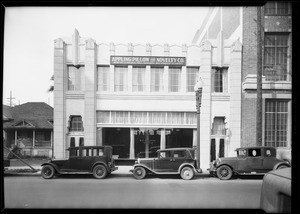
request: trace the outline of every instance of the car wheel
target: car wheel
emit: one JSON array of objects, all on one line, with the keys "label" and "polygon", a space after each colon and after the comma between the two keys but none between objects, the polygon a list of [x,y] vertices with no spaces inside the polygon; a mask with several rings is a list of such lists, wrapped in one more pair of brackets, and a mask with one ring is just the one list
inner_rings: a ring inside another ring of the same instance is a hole
[{"label": "car wheel", "polygon": [[93,172],[93,176],[98,179],[102,179],[106,177],[107,173],[107,170],[105,166],[101,165],[98,165],[94,167]]},{"label": "car wheel", "polygon": [[184,167],[181,171],[180,175],[182,179],[187,180],[191,180],[193,178],[194,174],[194,172],[192,168],[190,167]]},{"label": "car wheel", "polygon": [[146,175],[146,170],[142,167],[137,167],[136,168],[135,167],[133,171],[133,175],[136,179],[140,179],[139,180],[144,178]]},{"label": "car wheel", "polygon": [[54,167],[53,167],[50,165],[45,165],[41,170],[41,174],[44,179],[49,179],[53,178],[55,174],[55,170]]},{"label": "car wheel", "polygon": [[233,173],[231,168],[228,166],[224,166],[226,165],[219,167],[217,170],[217,177],[222,180],[229,180],[232,176]]}]

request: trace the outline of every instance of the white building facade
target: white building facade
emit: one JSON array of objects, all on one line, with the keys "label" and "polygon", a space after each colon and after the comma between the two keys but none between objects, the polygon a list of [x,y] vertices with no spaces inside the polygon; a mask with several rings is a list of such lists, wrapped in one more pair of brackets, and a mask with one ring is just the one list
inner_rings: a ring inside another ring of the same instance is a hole
[{"label": "white building facade", "polygon": [[242,45],[240,41],[228,39],[205,40],[200,44],[188,45],[118,44],[111,44],[97,43],[94,39],[81,37],[76,29],[71,37],[55,39],[54,47],[54,158],[65,158],[68,154],[66,150],[70,146],[91,145],[112,145],[115,158],[134,159],[141,156],[151,157],[153,151],[159,148],[186,147],[194,147],[197,143],[197,129],[196,106],[194,86],[200,76],[203,82],[203,88],[200,121],[200,160],[202,169],[208,169],[210,161],[220,157],[233,155],[235,148],[240,147],[241,129],[241,59]]}]

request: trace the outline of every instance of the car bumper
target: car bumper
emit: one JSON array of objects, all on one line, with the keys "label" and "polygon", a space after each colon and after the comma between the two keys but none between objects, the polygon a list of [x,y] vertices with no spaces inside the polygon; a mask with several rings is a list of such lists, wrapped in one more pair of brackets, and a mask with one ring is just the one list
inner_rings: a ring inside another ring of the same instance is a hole
[{"label": "car bumper", "polygon": [[110,169],[112,170],[110,171],[114,171],[118,170],[118,167],[114,167]]}]

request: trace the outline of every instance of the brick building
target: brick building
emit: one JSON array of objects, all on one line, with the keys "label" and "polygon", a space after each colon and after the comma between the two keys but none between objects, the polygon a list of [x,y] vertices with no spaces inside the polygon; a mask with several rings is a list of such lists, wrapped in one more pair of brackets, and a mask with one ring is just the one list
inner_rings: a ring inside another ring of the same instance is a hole
[{"label": "brick building", "polygon": [[[291,3],[287,2],[268,2],[262,8],[262,25],[264,30],[263,35],[262,51],[263,55],[262,98],[262,145],[278,147],[291,148],[291,121],[292,113],[291,108],[292,98],[291,93],[292,83],[292,18]],[[251,146],[256,145],[256,118],[257,96],[257,41],[257,7],[243,7],[243,58],[242,77],[243,81],[242,106],[242,132],[241,137],[242,146]]]}]

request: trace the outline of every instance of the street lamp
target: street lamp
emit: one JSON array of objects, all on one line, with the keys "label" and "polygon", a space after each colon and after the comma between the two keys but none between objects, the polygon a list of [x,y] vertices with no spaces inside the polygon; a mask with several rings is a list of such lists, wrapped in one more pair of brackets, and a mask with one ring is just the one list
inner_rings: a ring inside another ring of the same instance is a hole
[{"label": "street lamp", "polygon": [[196,154],[197,168],[200,169],[200,111],[201,103],[202,93],[203,83],[201,78],[200,76],[196,83],[194,87],[194,89],[196,96],[196,100],[197,118],[197,149]]}]

